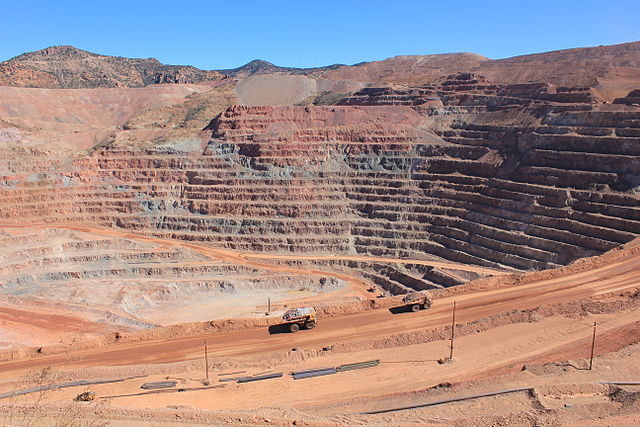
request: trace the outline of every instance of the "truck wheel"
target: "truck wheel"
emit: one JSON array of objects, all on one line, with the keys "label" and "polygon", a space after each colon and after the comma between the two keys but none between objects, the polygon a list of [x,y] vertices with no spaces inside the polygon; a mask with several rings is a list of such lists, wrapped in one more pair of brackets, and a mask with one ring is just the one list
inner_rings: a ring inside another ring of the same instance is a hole
[{"label": "truck wheel", "polygon": [[308,322],[305,324],[305,328],[307,329],[311,329],[315,328],[316,324],[315,322]]},{"label": "truck wheel", "polygon": [[289,330],[292,334],[293,333],[297,332],[299,329],[299,325],[295,323],[292,323],[291,325],[290,323]]},{"label": "truck wheel", "polygon": [[427,303],[423,304],[422,308],[425,309],[425,310],[430,308],[431,307],[431,303]]},{"label": "truck wheel", "polygon": [[411,311],[416,312],[420,310],[420,306],[419,304],[415,304],[411,306]]}]

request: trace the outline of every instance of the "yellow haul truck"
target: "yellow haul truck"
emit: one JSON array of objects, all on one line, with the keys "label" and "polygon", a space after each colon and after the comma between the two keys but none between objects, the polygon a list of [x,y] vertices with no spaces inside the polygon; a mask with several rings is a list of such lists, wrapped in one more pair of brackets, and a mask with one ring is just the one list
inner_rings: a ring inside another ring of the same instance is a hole
[{"label": "yellow haul truck", "polygon": [[293,333],[302,328],[307,329],[311,329],[315,328],[317,321],[316,317],[317,313],[315,307],[302,307],[288,310],[282,315],[283,325],[287,326],[288,330]]},{"label": "yellow haul truck", "polygon": [[402,300],[406,307],[412,311],[416,312],[422,309],[428,309],[431,307],[432,303],[431,297],[429,293],[425,291],[421,292],[416,292],[410,293],[404,296],[403,300]]}]

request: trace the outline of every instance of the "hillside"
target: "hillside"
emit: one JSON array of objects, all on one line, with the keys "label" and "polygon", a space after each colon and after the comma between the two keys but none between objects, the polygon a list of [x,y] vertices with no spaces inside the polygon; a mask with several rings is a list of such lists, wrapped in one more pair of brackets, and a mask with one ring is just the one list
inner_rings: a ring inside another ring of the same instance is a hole
[{"label": "hillside", "polygon": [[203,70],[191,66],[166,65],[153,58],[141,59],[101,55],[81,50],[71,46],[55,46],[23,54],[0,63],[0,85],[6,86],[52,88],[140,87],[152,84],[175,83],[189,84],[226,78],[241,79],[258,74],[281,74],[302,75],[331,82],[340,81],[352,83],[421,85],[432,83],[441,77],[460,72],[478,73],[499,84],[543,82],[566,86],[594,88],[600,97],[608,101],[624,96],[633,89],[640,78],[640,41],[618,45],[571,49],[525,55],[495,60],[472,53],[397,56],[381,61],[367,62],[350,66],[336,64],[324,67],[310,68],[281,67],[264,60],[254,60],[235,69]]},{"label": "hillside", "polygon": [[331,79],[364,81],[376,83],[396,83],[421,84],[429,82],[439,77],[457,72],[474,70],[483,62],[489,60],[483,56],[471,53],[454,53],[450,54],[418,55],[397,56],[381,61],[368,62],[325,72],[324,76]]},{"label": "hillside", "polygon": [[152,84],[171,83],[193,83],[209,80],[221,79],[223,75],[215,71],[201,70],[191,66],[166,65],[153,58],[143,59],[136,59],[101,55],[81,50],[71,46],[55,46],[20,55],[0,64],[0,85],[26,87],[55,88],[138,87]]},{"label": "hillside", "polygon": [[497,82],[502,83],[512,82],[523,83],[534,81],[539,82],[547,82],[563,86],[578,86],[595,88],[603,98],[610,101],[614,98],[624,96],[631,90],[637,88],[640,80],[640,42],[635,42],[616,45],[581,48],[555,51],[484,62],[480,66],[476,71]]},{"label": "hillside", "polygon": [[245,77],[256,74],[271,74],[275,73],[288,74],[299,74],[303,75],[330,70],[337,69],[345,66],[341,64],[336,64],[324,67],[308,68],[280,67],[267,61],[256,59],[238,68],[219,70],[225,76],[237,78]]},{"label": "hillside", "polygon": [[258,74],[309,74],[343,67],[339,64],[318,68],[299,68],[281,67],[262,60],[254,60],[238,68],[222,70],[202,70],[192,66],[172,65],[161,64],[156,58],[138,59],[101,55],[76,48],[72,46],[53,46],[40,50],[26,53],[0,63],[0,86],[52,88],[140,87],[156,84],[175,83],[188,84],[220,79],[225,77],[240,78]]},{"label": "hillside", "polygon": [[445,75],[460,72],[478,73],[497,83],[503,84],[518,83],[543,82],[566,86],[597,88],[600,95],[610,101],[617,97],[623,97],[631,90],[637,87],[637,83],[640,79],[640,41],[616,45],[570,49],[519,56],[503,59],[493,60],[475,54],[467,53],[432,55],[399,56],[380,61],[328,71],[324,75],[328,78],[342,80],[362,80],[377,83],[395,83],[411,85],[420,85],[430,83]]}]

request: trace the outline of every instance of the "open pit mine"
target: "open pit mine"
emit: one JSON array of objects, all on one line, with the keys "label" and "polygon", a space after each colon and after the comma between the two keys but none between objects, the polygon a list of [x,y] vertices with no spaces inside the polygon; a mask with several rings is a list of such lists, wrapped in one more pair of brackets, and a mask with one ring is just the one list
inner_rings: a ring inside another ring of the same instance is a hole
[{"label": "open pit mine", "polygon": [[108,57],[60,45],[0,62],[0,425],[52,425],[60,419],[116,425],[411,425],[611,425],[640,423],[640,42],[569,50],[496,60],[469,53],[395,57],[384,61],[310,69],[284,68],[259,60],[229,71],[164,65],[155,60]]}]

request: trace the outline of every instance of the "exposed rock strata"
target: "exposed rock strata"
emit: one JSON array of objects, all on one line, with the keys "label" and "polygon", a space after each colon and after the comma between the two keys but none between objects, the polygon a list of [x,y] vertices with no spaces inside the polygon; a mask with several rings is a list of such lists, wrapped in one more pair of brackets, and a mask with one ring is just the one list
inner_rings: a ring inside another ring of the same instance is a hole
[{"label": "exposed rock strata", "polygon": [[[0,216],[2,222],[88,223],[178,239],[208,242],[213,246],[251,251],[328,254],[353,253],[416,258],[438,258],[496,268],[528,270],[561,266],[581,257],[596,255],[640,235],[640,161],[640,111],[635,107],[599,104],[589,89],[560,87],[543,83],[498,85],[474,74],[456,74],[428,86],[367,88],[344,100],[344,106],[310,107],[230,107],[208,125],[212,136],[204,148],[166,144],[144,148],[113,143],[95,151],[91,156],[75,162],[74,171],[27,177],[5,177]],[[453,285],[469,279],[455,273],[409,265],[400,269],[369,264],[348,267],[360,270],[366,279],[393,293]]]}]

